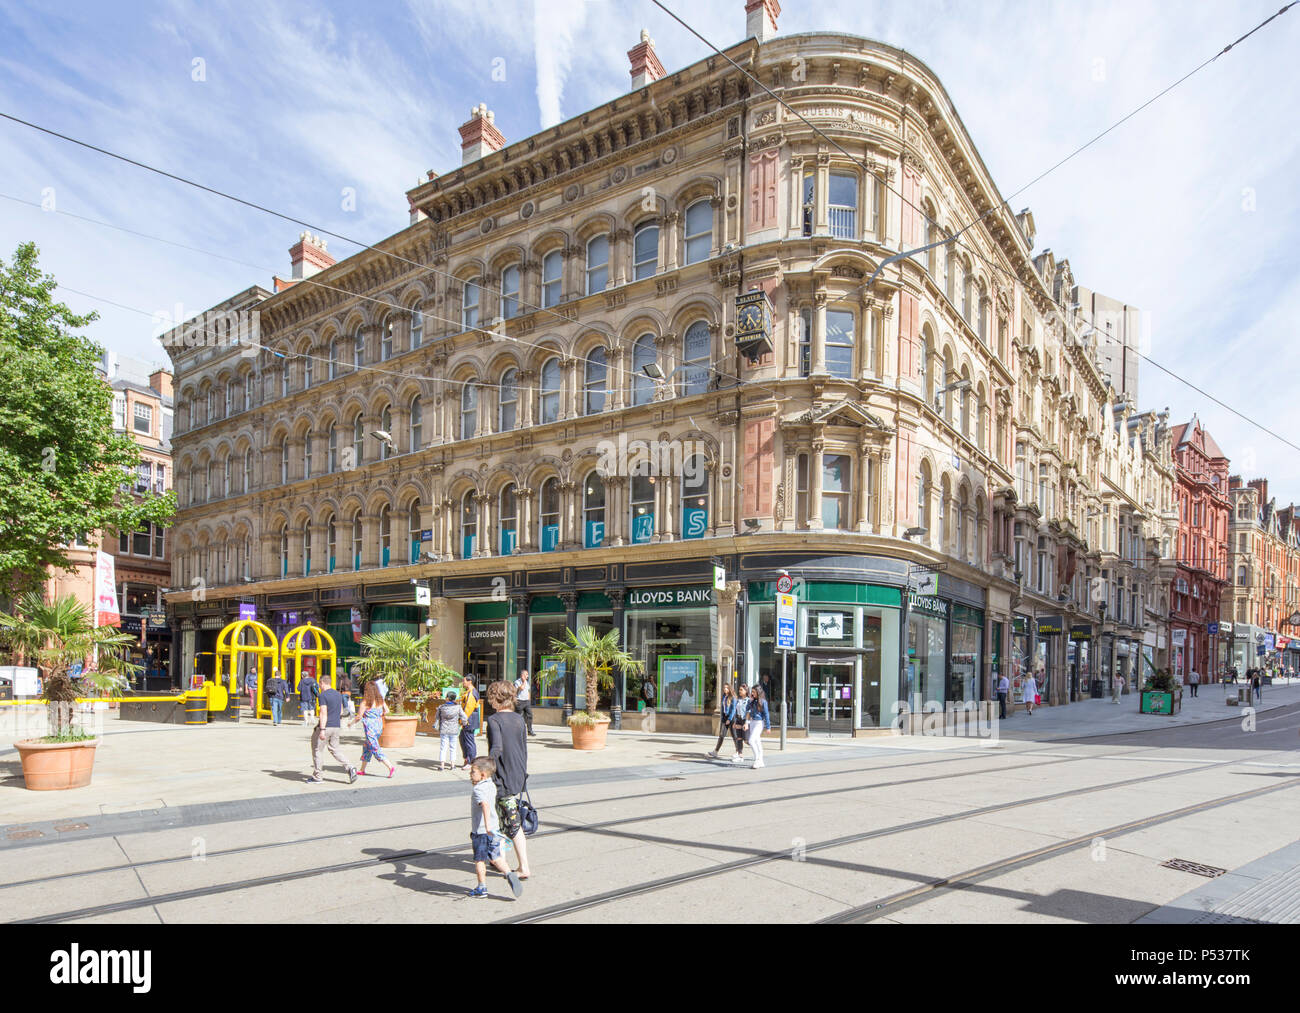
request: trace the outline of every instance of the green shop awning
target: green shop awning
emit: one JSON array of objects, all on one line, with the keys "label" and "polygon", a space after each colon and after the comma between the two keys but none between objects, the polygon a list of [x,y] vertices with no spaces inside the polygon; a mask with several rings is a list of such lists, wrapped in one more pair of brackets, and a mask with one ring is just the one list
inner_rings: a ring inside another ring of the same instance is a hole
[{"label": "green shop awning", "polygon": [[506,601],[469,603],[465,607],[465,622],[471,622],[506,618],[509,614],[510,603]]},{"label": "green shop awning", "polygon": [[[901,608],[901,592],[899,588],[868,584],[837,582],[807,582],[802,587],[800,602],[873,605],[896,608]],[[751,604],[775,603],[776,582],[750,581],[749,586],[749,600]]]}]

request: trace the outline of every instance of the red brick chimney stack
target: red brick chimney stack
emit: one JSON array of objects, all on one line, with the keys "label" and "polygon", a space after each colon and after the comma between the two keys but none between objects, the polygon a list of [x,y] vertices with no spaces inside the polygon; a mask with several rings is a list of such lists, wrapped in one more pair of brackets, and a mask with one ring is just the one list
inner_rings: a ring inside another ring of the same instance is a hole
[{"label": "red brick chimney stack", "polygon": [[665,71],[655,52],[653,40],[646,29],[642,29],[640,35],[640,43],[628,52],[631,67],[630,72],[632,80],[631,87],[635,91],[665,76]]},{"label": "red brick chimney stack", "polygon": [[462,164],[469,164],[501,149],[505,144],[505,138],[494,125],[494,113],[486,108],[486,103],[481,103],[471,109],[470,119],[458,129],[462,140]]},{"label": "red brick chimney stack", "polygon": [[302,232],[299,241],[289,249],[291,264],[291,280],[298,280],[307,278],[334,265],[336,261],[327,251],[327,241],[313,236],[308,232]]},{"label": "red brick chimney stack", "polygon": [[777,33],[777,19],[781,11],[779,0],[747,0],[745,5],[746,15],[746,38],[754,38],[761,44],[775,37]]}]

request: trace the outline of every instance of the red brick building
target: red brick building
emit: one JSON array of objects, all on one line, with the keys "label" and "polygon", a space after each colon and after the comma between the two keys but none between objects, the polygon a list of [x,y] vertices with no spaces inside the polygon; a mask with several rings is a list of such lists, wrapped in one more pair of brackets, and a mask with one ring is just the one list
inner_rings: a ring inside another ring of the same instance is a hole
[{"label": "red brick building", "polygon": [[1174,427],[1175,497],[1179,518],[1175,555],[1177,565],[1170,597],[1171,668],[1176,678],[1184,682],[1194,669],[1203,683],[1216,680],[1225,661],[1219,648],[1219,637],[1210,633],[1209,624],[1219,622],[1221,593],[1228,578],[1228,532],[1230,509],[1228,494],[1229,461],[1208,432],[1203,429],[1196,415],[1189,423]]}]

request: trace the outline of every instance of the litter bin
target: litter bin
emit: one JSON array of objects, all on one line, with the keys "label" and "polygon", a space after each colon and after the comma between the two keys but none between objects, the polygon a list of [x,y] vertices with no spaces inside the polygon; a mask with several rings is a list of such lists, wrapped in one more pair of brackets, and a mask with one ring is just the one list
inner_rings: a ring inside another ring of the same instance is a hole
[{"label": "litter bin", "polygon": [[1090,680],[1089,693],[1091,699],[1102,699],[1104,695],[1103,690],[1103,685],[1102,680],[1098,679]]},{"label": "litter bin", "polygon": [[1246,704],[1250,702],[1251,687],[1247,685],[1248,686],[1238,686],[1237,689],[1238,700],[1239,704]]}]

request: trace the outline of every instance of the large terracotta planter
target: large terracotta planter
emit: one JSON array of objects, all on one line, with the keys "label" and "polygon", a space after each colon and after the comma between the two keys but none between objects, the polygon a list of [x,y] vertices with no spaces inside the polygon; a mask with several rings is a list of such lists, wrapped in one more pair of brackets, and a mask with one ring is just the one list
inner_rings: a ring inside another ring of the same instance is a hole
[{"label": "large terracotta planter", "polygon": [[21,741],[14,743],[20,755],[26,786],[29,790],[61,790],[88,786],[91,781],[96,748],[100,739],[82,742],[62,743],[46,743],[34,740]]},{"label": "large terracotta planter", "polygon": [[390,714],[384,718],[384,725],[379,742],[381,748],[401,748],[414,746],[415,742],[417,726],[421,716],[415,714],[398,716]]},{"label": "large terracotta planter", "polygon": [[606,742],[606,735],[610,722],[606,720],[590,724],[570,724],[573,748],[577,750],[584,750],[593,751],[605,748]]}]

